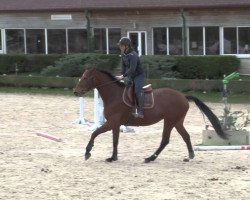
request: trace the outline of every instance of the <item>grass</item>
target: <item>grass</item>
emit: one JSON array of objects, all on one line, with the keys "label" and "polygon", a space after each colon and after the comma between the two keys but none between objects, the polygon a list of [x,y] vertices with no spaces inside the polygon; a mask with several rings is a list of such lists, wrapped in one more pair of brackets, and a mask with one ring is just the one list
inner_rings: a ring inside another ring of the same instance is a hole
[{"label": "grass", "polygon": [[[9,93],[26,94],[43,95],[57,95],[70,96],[74,96],[73,91],[72,89],[54,88],[39,88],[33,87],[35,88],[17,87],[0,87],[0,93]],[[91,97],[93,97],[93,91],[92,91],[88,93],[87,92],[86,96]]]},{"label": "grass", "polygon": [[[67,89],[57,88],[52,88],[54,89],[48,88],[34,88],[14,87],[0,87],[0,93],[7,93],[28,94],[32,94],[37,95],[35,94],[44,95],[57,95],[70,96],[74,96],[73,94],[73,90],[71,89],[65,90]],[[221,92],[206,92],[208,93],[189,91],[191,92],[185,92],[186,95],[190,95],[195,96],[202,100],[202,101],[211,102],[222,102],[222,96]],[[235,103],[250,104],[250,94],[246,93],[239,93],[237,94],[229,94],[228,98],[228,102],[231,103]],[[93,91],[86,93],[86,96],[91,97],[93,97]]]}]

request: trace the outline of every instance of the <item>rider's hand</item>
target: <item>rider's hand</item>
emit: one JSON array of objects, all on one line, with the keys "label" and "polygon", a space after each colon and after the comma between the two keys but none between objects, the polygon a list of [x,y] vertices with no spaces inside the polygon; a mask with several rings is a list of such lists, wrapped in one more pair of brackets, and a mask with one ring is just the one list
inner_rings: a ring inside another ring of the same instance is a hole
[{"label": "rider's hand", "polygon": [[119,80],[121,80],[125,77],[122,75],[118,76],[115,77]]}]

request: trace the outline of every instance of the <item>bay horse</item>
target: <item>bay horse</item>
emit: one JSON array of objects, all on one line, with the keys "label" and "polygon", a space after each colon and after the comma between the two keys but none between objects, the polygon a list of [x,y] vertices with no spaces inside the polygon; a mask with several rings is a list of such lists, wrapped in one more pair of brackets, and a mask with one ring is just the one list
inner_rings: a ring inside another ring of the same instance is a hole
[{"label": "bay horse", "polygon": [[85,156],[85,160],[89,159],[91,155],[90,153],[94,145],[94,141],[97,136],[107,131],[112,130],[113,136],[113,152],[111,157],[106,159],[106,161],[110,162],[118,160],[118,147],[120,128],[121,125],[130,126],[147,126],[158,122],[163,119],[164,120],[164,124],[161,143],[157,150],[149,157],[145,159],[146,163],[154,161],[169,142],[171,131],[174,127],[176,129],[186,143],[189,155],[189,159],[193,159],[195,155],[192,146],[189,134],[188,133],[183,125],[184,119],[189,108],[189,104],[188,101],[194,101],[199,108],[208,118],[217,133],[221,138],[226,139],[227,137],[227,133],[223,131],[222,127],[218,119],[212,111],[199,99],[193,96],[186,96],[180,92],[172,89],[167,88],[153,89],[154,101],[154,107],[150,109],[145,109],[144,114],[144,118],[135,118],[132,114],[133,109],[124,103],[122,98],[123,92],[125,88],[125,84],[121,82],[114,76],[110,73],[93,67],[85,70],[74,91],[74,94],[78,97],[95,88],[97,89],[104,103],[104,115],[107,121],[100,127],[95,130],[92,134],[89,142],[86,148]]}]

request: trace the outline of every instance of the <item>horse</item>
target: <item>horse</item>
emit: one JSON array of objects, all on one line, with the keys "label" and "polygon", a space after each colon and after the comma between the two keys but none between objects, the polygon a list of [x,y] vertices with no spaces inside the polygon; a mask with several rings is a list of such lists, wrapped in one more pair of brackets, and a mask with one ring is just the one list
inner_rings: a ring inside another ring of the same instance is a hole
[{"label": "horse", "polygon": [[198,107],[207,117],[220,138],[227,139],[228,137],[227,133],[223,130],[218,118],[210,109],[206,104],[194,96],[186,96],[180,92],[169,88],[165,88],[153,89],[154,103],[153,108],[144,110],[144,118],[135,118],[132,114],[133,109],[124,103],[122,96],[126,85],[123,83],[110,73],[106,71],[98,69],[94,67],[90,67],[85,70],[74,90],[74,94],[78,97],[82,96],[87,92],[96,88],[98,91],[104,103],[104,114],[106,121],[102,126],[98,128],[93,132],[89,141],[86,147],[85,160],[88,160],[91,156],[91,150],[94,145],[94,141],[97,136],[105,132],[112,130],[113,138],[113,151],[112,156],[106,159],[107,163],[118,160],[118,148],[120,129],[120,125],[131,126],[146,126],[154,124],[164,119],[164,123],[161,142],[157,150],[150,156],[144,159],[145,163],[148,163],[156,159],[169,142],[170,135],[173,128],[175,128],[186,144],[188,151],[188,160],[195,157],[194,151],[191,143],[190,136],[183,124],[186,115],[189,108],[189,101],[193,101]]}]

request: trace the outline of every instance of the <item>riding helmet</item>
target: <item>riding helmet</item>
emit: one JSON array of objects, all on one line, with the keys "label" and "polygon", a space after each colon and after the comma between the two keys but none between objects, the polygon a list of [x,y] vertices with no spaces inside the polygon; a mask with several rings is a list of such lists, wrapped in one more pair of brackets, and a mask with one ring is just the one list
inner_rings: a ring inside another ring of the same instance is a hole
[{"label": "riding helmet", "polygon": [[123,37],[119,40],[118,45],[131,46],[131,40],[130,39],[126,37]]}]

